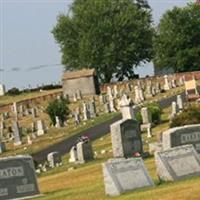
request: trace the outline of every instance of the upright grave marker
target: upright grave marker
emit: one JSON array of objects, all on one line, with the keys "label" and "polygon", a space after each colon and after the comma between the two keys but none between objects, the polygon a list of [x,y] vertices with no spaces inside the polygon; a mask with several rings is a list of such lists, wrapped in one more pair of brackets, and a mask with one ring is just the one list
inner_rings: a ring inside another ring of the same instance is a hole
[{"label": "upright grave marker", "polygon": [[169,149],[165,151],[157,152],[155,154],[155,160],[157,168],[157,173],[160,179],[162,180],[169,181],[173,181],[187,178],[195,176],[200,176],[200,158],[198,154],[192,145],[183,145],[185,146],[176,147]]},{"label": "upright grave marker", "polygon": [[142,153],[143,151],[142,142],[141,138],[139,125],[138,121],[129,119],[125,120],[122,120],[118,121],[110,126],[111,132],[111,136],[113,152],[113,156],[116,157],[132,157],[134,153]]},{"label": "upright grave marker", "polygon": [[103,164],[103,170],[104,178],[105,190],[106,194],[112,196],[116,196],[127,191],[132,190],[139,188],[145,187],[154,186],[154,184],[149,175],[145,167],[142,159],[140,158],[133,158],[127,159],[121,158],[119,159],[111,159],[107,161],[107,162]]},{"label": "upright grave marker", "polygon": [[4,200],[22,198],[34,196],[39,194],[39,190],[36,178],[34,166],[33,161],[31,156],[18,156],[14,157],[0,158],[0,200]]},{"label": "upright grave marker", "polygon": [[189,125],[178,127],[172,128],[162,133],[164,134],[162,136],[163,150],[171,149],[170,148],[183,145],[189,144],[193,144],[198,153],[200,153],[200,124],[195,124],[197,125]]}]

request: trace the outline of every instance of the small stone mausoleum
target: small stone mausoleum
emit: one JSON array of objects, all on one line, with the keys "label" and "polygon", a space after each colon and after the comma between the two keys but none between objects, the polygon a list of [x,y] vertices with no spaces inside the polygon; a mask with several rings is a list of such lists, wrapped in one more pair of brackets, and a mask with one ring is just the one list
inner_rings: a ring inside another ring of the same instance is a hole
[{"label": "small stone mausoleum", "polygon": [[83,69],[83,70],[67,72],[64,72],[63,76],[62,77],[62,82],[63,92],[64,96],[68,95],[69,97],[73,97],[74,94],[79,90],[80,90],[82,95],[90,95],[99,94],[100,92],[100,90],[97,76],[95,70],[96,69]]}]

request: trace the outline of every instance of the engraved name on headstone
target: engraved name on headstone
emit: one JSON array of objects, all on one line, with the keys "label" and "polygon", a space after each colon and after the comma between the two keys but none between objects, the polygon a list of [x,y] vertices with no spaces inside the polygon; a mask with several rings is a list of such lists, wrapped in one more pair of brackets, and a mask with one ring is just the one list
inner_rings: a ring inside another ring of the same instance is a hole
[{"label": "engraved name on headstone", "polygon": [[163,133],[162,137],[163,145],[163,149],[166,150],[170,148],[182,145],[191,144],[193,144],[198,153],[200,153],[200,124],[195,124],[197,125],[187,125],[179,127],[172,128],[164,132]]},{"label": "engraved name on headstone", "polygon": [[14,157],[0,158],[0,200],[14,199],[18,198],[34,196],[39,194],[39,189],[37,183],[33,161],[31,156],[18,156]]}]

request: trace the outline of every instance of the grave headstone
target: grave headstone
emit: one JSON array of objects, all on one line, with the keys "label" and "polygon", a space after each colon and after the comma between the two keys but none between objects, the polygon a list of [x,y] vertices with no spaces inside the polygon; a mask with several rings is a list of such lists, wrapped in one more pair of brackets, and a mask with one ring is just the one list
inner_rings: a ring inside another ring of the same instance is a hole
[{"label": "grave headstone", "polygon": [[44,135],[45,131],[44,124],[42,120],[38,120],[37,123],[37,135],[39,136]]},{"label": "grave headstone", "polygon": [[141,158],[135,158],[125,159],[122,158],[118,159],[111,159],[107,161],[107,162],[103,164],[103,173],[104,177],[105,193],[110,196],[117,196],[125,192],[133,190],[140,188],[154,186],[154,184]]},{"label": "grave headstone", "polygon": [[91,118],[95,118],[96,116],[96,106],[94,101],[90,101],[88,105],[89,109],[89,113],[91,114],[89,114]]},{"label": "grave headstone", "polygon": [[178,107],[176,102],[174,100],[172,103],[171,117],[170,118],[172,119],[177,115],[178,111]]},{"label": "grave headstone", "polygon": [[165,150],[169,149],[173,147],[189,144],[193,144],[198,153],[200,153],[200,124],[196,124],[198,125],[187,125],[179,127],[172,128],[164,132],[163,131],[162,137],[163,149]]},{"label": "grave headstone", "polygon": [[83,120],[85,121],[89,119],[90,118],[90,114],[88,108],[88,106],[84,101],[83,106]]},{"label": "grave headstone", "polygon": [[77,150],[77,158],[79,163],[84,163],[88,161],[93,160],[93,152],[91,144],[89,141],[80,141],[82,142],[78,142],[76,146]]},{"label": "grave headstone", "polygon": [[76,145],[74,146],[70,149],[70,155],[69,162],[72,163],[78,161],[78,158]]},{"label": "grave headstone", "polygon": [[56,122],[55,126],[56,128],[60,128],[62,125],[62,123],[58,116],[55,117]]},{"label": "grave headstone", "polygon": [[177,95],[177,103],[178,109],[182,111],[183,109],[183,100],[181,96],[182,95]]},{"label": "grave headstone", "polygon": [[60,165],[62,162],[61,156],[59,152],[55,151],[56,152],[52,152],[47,155],[47,161],[49,162],[49,166],[52,168],[53,168]]},{"label": "grave headstone", "polygon": [[141,110],[142,120],[143,124],[149,124],[150,123],[151,125],[152,121],[152,116],[150,111],[147,107],[143,107]]},{"label": "grave headstone", "polygon": [[119,103],[121,112],[122,114],[122,118],[125,119],[135,119],[135,117],[133,107],[133,103],[131,99],[125,94],[124,94],[121,99]]},{"label": "grave headstone", "polygon": [[168,77],[166,74],[164,77],[164,90],[167,90],[165,91],[170,90],[170,86],[169,82]]},{"label": "grave headstone", "polygon": [[116,157],[132,157],[134,153],[140,153],[140,155],[143,151],[142,139],[141,138],[139,125],[138,121],[130,119],[126,119],[128,120],[121,120],[116,122],[110,126],[111,132],[112,147],[113,151],[113,156]]},{"label": "grave headstone", "polygon": [[155,161],[157,169],[157,174],[161,180],[168,181],[174,181],[183,179],[196,176],[200,176],[200,158],[193,146],[194,145],[183,145],[185,146],[176,147],[160,152],[155,152]]},{"label": "grave headstone", "polygon": [[14,199],[32,197],[40,194],[39,190],[36,177],[35,172],[33,161],[31,156],[24,156],[20,155],[22,156],[8,157],[4,158],[0,158],[0,200],[3,200]]},{"label": "grave headstone", "polygon": [[37,112],[36,108],[32,108],[31,111],[32,117],[35,118],[37,117]]},{"label": "grave headstone", "polygon": [[21,137],[21,128],[20,130],[19,125],[17,121],[13,121],[13,133],[14,141],[14,145],[17,146],[22,144]]}]

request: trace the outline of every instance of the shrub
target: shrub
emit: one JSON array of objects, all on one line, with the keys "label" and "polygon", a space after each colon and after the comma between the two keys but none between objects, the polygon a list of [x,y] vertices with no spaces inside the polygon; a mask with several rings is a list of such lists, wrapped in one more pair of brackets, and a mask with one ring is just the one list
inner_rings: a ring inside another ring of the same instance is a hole
[{"label": "shrub", "polygon": [[[150,111],[152,115],[152,122],[155,124],[159,124],[161,116],[162,110],[158,104],[156,103],[151,103],[146,105],[145,105]],[[140,122],[142,123],[142,119],[141,112],[138,112],[136,115],[136,119]]]},{"label": "shrub", "polygon": [[7,91],[7,94],[12,96],[21,94],[21,92],[17,87],[16,89],[15,87]]},{"label": "shrub", "polygon": [[48,107],[46,108],[46,112],[47,112],[54,126],[56,123],[56,117],[57,115],[63,124],[66,119],[67,119],[67,115],[68,116],[70,112],[68,106],[68,101],[62,98],[59,100],[57,99],[49,103]]},{"label": "shrub", "polygon": [[170,127],[174,127],[187,125],[194,124],[200,124],[200,104],[198,105],[195,104],[188,106],[184,111],[173,118],[171,123],[170,126]]}]

